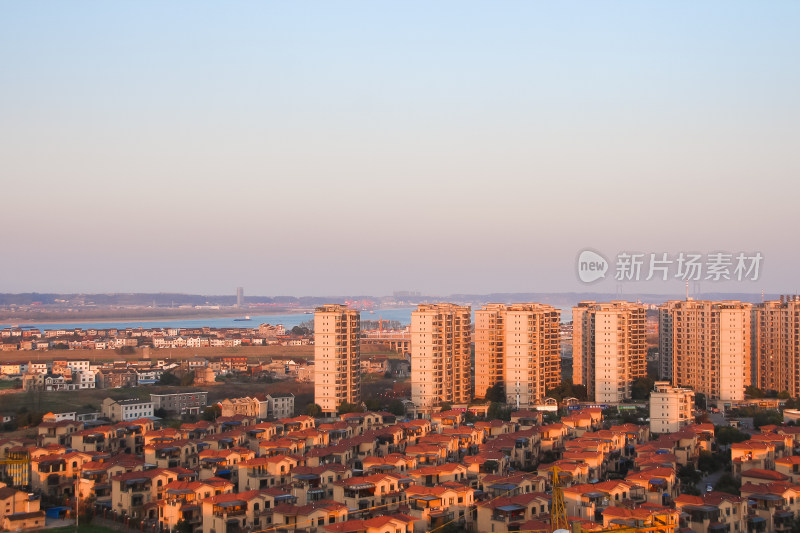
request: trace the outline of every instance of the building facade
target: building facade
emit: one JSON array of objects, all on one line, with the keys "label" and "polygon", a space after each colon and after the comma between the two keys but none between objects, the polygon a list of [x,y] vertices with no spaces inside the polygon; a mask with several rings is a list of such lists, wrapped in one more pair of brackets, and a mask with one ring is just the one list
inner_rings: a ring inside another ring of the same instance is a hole
[{"label": "building facade", "polygon": [[654,389],[651,393],[649,402],[650,414],[650,433],[662,434],[673,433],[693,421],[694,393],[691,389],[674,388],[666,381],[659,381],[654,383]]},{"label": "building facade", "polygon": [[105,398],[101,405],[101,411],[103,416],[114,422],[140,419],[141,418],[152,418],[154,415],[153,402],[135,399],[115,400],[111,398]]},{"label": "building facade", "polygon": [[672,386],[687,387],[710,398],[726,401],[743,401],[745,388],[751,384],[751,304],[737,301],[697,301],[689,299],[685,301],[675,301],[664,304],[671,314],[671,321],[663,323],[659,335],[672,337]]},{"label": "building facade", "polygon": [[314,321],[315,333],[315,360],[314,365],[315,401],[326,415],[335,414],[337,409],[343,402],[357,404],[361,402],[360,384],[361,376],[360,349],[359,345],[360,331],[360,312],[341,305],[326,305],[316,309]]},{"label": "building facade", "polygon": [[531,408],[544,398],[547,390],[559,385],[561,378],[559,329],[560,325],[560,311],[551,306],[533,303],[508,305],[502,304],[487,304],[475,313],[475,393],[477,397],[484,397],[487,389],[499,383],[503,383],[507,403],[522,408]]},{"label": "building facade", "polygon": [[796,296],[783,297],[778,301],[767,301],[753,307],[752,317],[753,384],[764,391],[789,392],[792,398],[800,397],[800,297]]},{"label": "building facade", "polygon": [[208,393],[204,391],[192,392],[165,394],[151,394],[150,397],[154,410],[162,409],[166,410],[169,414],[178,415],[183,415],[190,414],[199,415],[207,404],[207,397]]},{"label": "building facade", "polygon": [[573,310],[573,383],[587,386],[588,397],[598,402],[616,403],[630,398],[632,382],[638,378],[646,376],[646,310],[644,305],[621,301],[613,301],[609,303],[599,303],[588,301],[579,303]]},{"label": "building facade", "polygon": [[672,324],[673,308],[676,302],[667,302],[659,306],[658,310],[659,346],[659,376],[661,380],[672,382],[673,376],[673,338],[671,334],[662,335],[661,332],[672,332],[673,328]]},{"label": "building facade", "polygon": [[472,399],[471,324],[471,307],[446,303],[419,305],[411,317],[411,364],[412,400],[419,416],[424,416],[436,411],[442,402],[457,403],[466,403]]}]

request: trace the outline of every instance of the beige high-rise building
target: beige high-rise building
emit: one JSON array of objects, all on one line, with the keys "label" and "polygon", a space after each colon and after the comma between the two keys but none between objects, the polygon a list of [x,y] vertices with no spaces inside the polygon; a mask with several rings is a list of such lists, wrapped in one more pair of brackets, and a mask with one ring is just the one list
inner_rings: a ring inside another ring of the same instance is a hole
[{"label": "beige high-rise building", "polygon": [[357,404],[361,402],[360,386],[361,382],[360,345],[360,312],[341,305],[325,305],[316,309],[314,317],[315,355],[314,368],[315,390],[315,401],[326,415],[333,415],[343,402]]},{"label": "beige high-rise building", "polygon": [[630,398],[632,382],[638,378],[646,376],[646,310],[644,305],[621,301],[613,301],[609,303],[598,303],[591,301],[586,301],[573,308],[573,383],[586,385],[588,397],[602,403],[616,403]]},{"label": "beige high-rise building", "polygon": [[665,306],[671,314],[671,321],[661,323],[660,336],[669,335],[672,339],[672,384],[677,387],[687,387],[710,398],[731,401],[743,400],[745,388],[751,384],[751,304],[737,301],[698,301],[690,300],[667,302]]},{"label": "beige high-rise building", "polygon": [[649,402],[650,412],[650,433],[663,434],[678,432],[682,427],[693,421],[692,413],[694,405],[694,392],[690,389],[677,388],[671,387],[667,381],[657,381],[654,385],[654,390],[651,394]]},{"label": "beige high-rise building", "polygon": [[[671,334],[665,335],[659,334],[659,376],[661,380],[672,382],[673,363],[673,338]],[[672,310],[676,302],[672,301],[660,305],[658,309],[659,317],[659,332],[666,331],[672,332],[672,323],[673,315]]]},{"label": "beige high-rise building", "polygon": [[792,398],[800,397],[800,299],[796,296],[783,297],[778,301],[768,301],[754,306],[752,313],[752,343],[754,370],[753,375],[755,385],[764,391],[789,392]]},{"label": "beige high-rise building", "polygon": [[487,389],[498,383],[503,383],[507,402],[511,405],[517,405],[521,408],[529,408],[545,397],[545,391],[559,385],[561,377],[559,329],[560,325],[560,310],[548,305],[529,303],[525,304],[487,304],[475,313],[475,397],[484,397]]},{"label": "beige high-rise building", "polygon": [[411,317],[411,365],[412,399],[419,415],[427,415],[436,411],[441,402],[460,403],[469,402],[472,398],[471,329],[471,310],[469,306],[460,306],[446,303],[419,305]]}]

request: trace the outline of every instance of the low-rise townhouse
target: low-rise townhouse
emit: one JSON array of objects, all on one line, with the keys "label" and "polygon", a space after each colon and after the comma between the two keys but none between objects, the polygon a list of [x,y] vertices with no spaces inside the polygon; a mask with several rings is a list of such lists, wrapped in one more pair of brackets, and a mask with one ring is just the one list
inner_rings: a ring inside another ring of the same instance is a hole
[{"label": "low-rise townhouse", "polygon": [[222,494],[202,500],[203,533],[207,533],[250,529],[255,530],[267,529],[271,527],[274,508],[281,503],[294,504],[297,500],[291,493],[278,489],[266,489],[264,490],[251,490],[246,492]]},{"label": "low-rise townhouse", "polygon": [[789,478],[789,482],[796,484],[800,483],[800,456],[796,455],[775,459],[775,470]]},{"label": "low-rise townhouse", "polygon": [[774,469],[775,463],[775,453],[773,443],[749,440],[738,443],[734,443],[730,445],[732,465],[732,469],[734,476],[739,477],[744,470],[759,469],[763,469],[767,470]]},{"label": "low-rise townhouse", "polygon": [[791,530],[795,517],[799,516],[800,510],[800,486],[782,482],[773,482],[775,483],[763,484],[743,483],[740,490],[742,498],[754,503],[748,506],[750,513],[747,518],[747,524],[748,530],[760,530],[762,526],[769,532],[779,532]]},{"label": "low-rise townhouse", "polygon": [[72,452],[35,456],[31,457],[30,470],[31,487],[34,492],[51,496],[69,496],[75,494],[75,479],[79,474],[83,464],[91,461],[92,457],[87,454],[79,452]]},{"label": "low-rise townhouse", "polygon": [[304,463],[304,459],[300,456],[282,455],[276,455],[265,457],[257,457],[238,463],[238,487],[240,492],[255,489],[261,489],[286,485],[292,482],[292,471],[295,467]]},{"label": "low-rise townhouse", "polygon": [[303,530],[344,523],[348,517],[348,508],[343,504],[330,500],[321,500],[310,504],[294,505],[282,503],[275,506],[272,513],[272,529],[285,532]]},{"label": "low-rise townhouse", "polygon": [[658,505],[670,505],[675,497],[679,496],[679,484],[677,479],[675,470],[671,468],[659,467],[654,468],[649,468],[628,474],[624,480],[640,486],[644,488],[647,503]]},{"label": "low-rise townhouse", "polygon": [[407,476],[413,480],[416,485],[433,486],[448,482],[467,483],[467,467],[459,463],[447,463],[440,465],[424,466],[407,472]]},{"label": "low-rise townhouse", "polygon": [[379,506],[386,512],[397,511],[401,503],[405,501],[405,490],[411,482],[404,476],[381,474],[375,474],[369,476],[348,478],[334,483],[334,501],[343,503],[350,509],[362,510]]},{"label": "low-rise townhouse", "polygon": [[680,524],[681,529],[689,529],[695,533],[713,533],[717,532],[742,533],[748,530],[747,526],[748,510],[747,498],[720,492],[712,492],[701,496],[681,495],[675,498],[675,509],[681,513]]},{"label": "low-rise townhouse", "polygon": [[482,532],[503,531],[509,531],[520,527],[522,523],[535,519],[549,513],[551,496],[543,493],[528,493],[512,496],[501,496],[477,504],[477,529]]},{"label": "low-rise townhouse", "polygon": [[111,478],[111,500],[112,510],[124,515],[134,517],[142,517],[145,504],[163,499],[164,492],[167,485],[179,479],[178,472],[174,470],[158,469],[145,470],[129,472],[115,476]]},{"label": "low-rise townhouse", "polygon": [[298,498],[298,504],[303,505],[323,500],[328,500],[334,498],[333,489],[335,482],[352,477],[353,473],[349,467],[338,464],[328,464],[313,467],[307,466],[297,466],[292,469],[292,482],[294,489],[294,493]]},{"label": "low-rise townhouse", "polygon": [[198,456],[199,464],[198,471],[200,480],[205,480],[218,477],[229,480],[238,486],[238,465],[245,461],[255,458],[256,453],[247,448],[241,447],[233,447],[218,450],[212,449],[205,449],[200,452]]},{"label": "low-rise townhouse", "polygon": [[174,530],[180,521],[190,524],[194,530],[202,527],[202,509],[201,504],[202,500],[221,494],[231,494],[234,489],[234,484],[216,477],[205,481],[173,481],[165,486],[163,499],[148,504],[144,509],[145,515],[152,519],[156,518],[160,527],[166,530]]},{"label": "low-rise townhouse", "polygon": [[170,442],[152,443],[144,447],[144,455],[146,463],[154,465],[158,468],[173,468],[180,467],[192,469],[198,466],[198,453],[197,442],[183,439],[179,439]]},{"label": "low-rise townhouse", "polygon": [[612,480],[591,484],[574,485],[563,489],[565,505],[568,515],[598,522],[602,522],[602,510],[612,505],[619,505],[623,502],[630,501],[643,504],[646,500],[643,487],[624,481]]},{"label": "low-rise townhouse", "polygon": [[400,513],[393,513],[395,514],[383,515],[367,519],[362,519],[354,518],[338,524],[326,525],[323,529],[324,532],[331,533],[414,533],[414,518]]},{"label": "low-rise townhouse", "polygon": [[474,503],[474,489],[457,483],[444,483],[434,486],[424,486],[413,484],[406,489],[405,494],[409,510],[408,514],[415,519],[414,531],[418,532],[431,531],[450,523],[455,523],[466,529],[466,525],[472,525],[471,509]]}]

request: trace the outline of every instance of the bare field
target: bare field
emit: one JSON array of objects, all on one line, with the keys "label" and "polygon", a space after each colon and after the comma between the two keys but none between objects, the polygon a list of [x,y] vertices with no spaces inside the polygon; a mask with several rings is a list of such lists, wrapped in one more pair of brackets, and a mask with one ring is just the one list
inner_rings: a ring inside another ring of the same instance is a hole
[{"label": "bare field", "polygon": [[[205,358],[230,355],[239,356],[244,356],[255,359],[273,357],[292,357],[309,358],[313,356],[313,346],[242,346],[227,348],[166,348],[160,349],[150,348],[150,359],[187,359],[197,356]],[[7,361],[29,361],[63,359],[86,359],[99,362],[121,360],[139,360],[144,358],[144,349],[138,348],[132,353],[119,354],[116,350],[57,350],[0,352],[0,362]]]},{"label": "bare field", "polygon": [[[314,346],[240,346],[228,348],[176,348],[150,349],[150,359],[172,359],[183,360],[198,356],[204,358],[209,358],[223,356],[245,356],[252,359],[265,359],[275,357],[292,357],[308,359],[313,359]],[[132,353],[119,354],[116,350],[57,350],[0,352],[0,362],[50,361],[56,359],[81,359],[99,362],[127,360],[132,361],[141,360],[144,356],[144,349],[138,348]],[[400,354],[391,351],[379,345],[364,345],[361,350],[362,357],[368,357],[376,355],[386,355],[391,358],[401,358]]]}]

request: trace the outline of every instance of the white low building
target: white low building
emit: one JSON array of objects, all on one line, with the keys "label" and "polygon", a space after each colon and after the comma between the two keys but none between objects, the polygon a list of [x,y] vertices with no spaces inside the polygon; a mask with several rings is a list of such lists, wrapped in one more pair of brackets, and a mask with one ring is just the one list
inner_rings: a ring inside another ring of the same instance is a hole
[{"label": "white low building", "polygon": [[650,397],[650,431],[654,434],[661,434],[674,433],[693,421],[694,393],[691,389],[671,387],[668,381],[657,381],[654,385],[654,389]]}]

